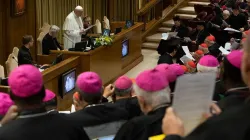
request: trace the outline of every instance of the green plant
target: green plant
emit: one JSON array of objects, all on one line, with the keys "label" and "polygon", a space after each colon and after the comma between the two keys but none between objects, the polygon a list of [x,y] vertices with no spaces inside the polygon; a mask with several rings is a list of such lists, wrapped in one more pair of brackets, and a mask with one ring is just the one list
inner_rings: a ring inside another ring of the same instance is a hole
[{"label": "green plant", "polygon": [[94,45],[99,46],[103,46],[104,45],[105,46],[112,45],[113,41],[113,38],[108,36],[102,36],[96,39],[96,44]]}]

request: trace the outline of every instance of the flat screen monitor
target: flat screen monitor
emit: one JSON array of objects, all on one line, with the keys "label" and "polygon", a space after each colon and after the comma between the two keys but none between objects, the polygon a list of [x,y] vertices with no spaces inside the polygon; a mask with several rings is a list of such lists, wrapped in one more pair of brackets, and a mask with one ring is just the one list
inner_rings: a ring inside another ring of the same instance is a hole
[{"label": "flat screen monitor", "polygon": [[53,62],[52,65],[55,65],[63,61],[63,54],[61,54],[57,55],[57,56]]},{"label": "flat screen monitor", "polygon": [[87,46],[87,41],[81,41],[83,42],[79,42],[75,44],[75,51],[80,51],[81,52],[85,50]]},{"label": "flat screen monitor", "polygon": [[116,137],[113,135],[109,136],[107,136],[98,138],[97,140],[112,140]]},{"label": "flat screen monitor", "polygon": [[61,95],[62,93],[63,96],[69,93],[75,89],[76,75],[76,69],[73,69],[63,74],[61,78],[62,79],[61,83],[62,81],[62,85],[61,87],[62,91]]},{"label": "flat screen monitor", "polygon": [[129,53],[129,40],[124,40],[122,43],[122,57],[126,57]]},{"label": "flat screen monitor", "polygon": [[103,36],[110,36],[110,30],[108,29],[104,29],[103,34]]},{"label": "flat screen monitor", "polygon": [[117,34],[121,32],[122,31],[122,27],[117,28],[115,30],[115,34]]},{"label": "flat screen monitor", "polygon": [[134,25],[134,21],[132,20],[126,20],[126,28],[129,28],[133,26]]}]

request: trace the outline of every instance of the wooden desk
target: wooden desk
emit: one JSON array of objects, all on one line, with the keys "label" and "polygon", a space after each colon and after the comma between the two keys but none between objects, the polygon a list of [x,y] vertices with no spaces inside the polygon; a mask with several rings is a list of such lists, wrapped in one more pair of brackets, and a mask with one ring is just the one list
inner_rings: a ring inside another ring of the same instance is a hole
[{"label": "wooden desk", "polygon": [[11,92],[10,91],[10,87],[8,86],[4,86],[0,85],[0,92],[7,93]]},{"label": "wooden desk", "polygon": [[[91,71],[95,72],[99,74],[103,81],[103,84],[106,85],[113,82],[116,78],[124,74],[141,62],[143,58],[141,51],[142,41],[142,35],[143,23],[135,23],[135,25],[128,29],[124,30],[120,33],[116,35],[113,44],[110,46],[101,46],[92,51],[88,52],[82,52],[60,51],[51,51],[51,55],[47,56],[39,56],[38,54],[38,63],[40,64],[45,63],[49,63],[50,62],[45,62],[46,59],[41,57],[48,57],[54,58],[55,55],[60,53],[64,54],[64,58],[68,58],[72,57],[79,56],[80,61],[79,65],[81,73],[82,72]],[[122,42],[127,39],[129,40],[129,53],[127,57],[122,58]],[[117,23],[111,23],[111,26],[116,25],[120,26],[122,24],[126,24],[124,23],[119,22]],[[39,62],[39,60],[41,61],[43,62]]]},{"label": "wooden desk", "polygon": [[[62,98],[61,97],[59,94],[59,85],[60,79],[62,75],[63,74],[71,70],[72,69],[76,69],[76,73],[78,76],[81,72],[80,67],[80,57],[75,56],[77,57],[71,57],[65,60],[60,63],[49,68],[42,72],[44,84],[45,88],[50,90],[57,94],[58,109],[62,111],[69,110],[71,106],[73,101],[72,102],[73,93],[76,91],[72,91],[71,93],[69,93]],[[8,86],[0,86],[0,91],[2,92],[9,93],[10,89],[10,87]]]},{"label": "wooden desk", "polygon": [[61,110],[70,110],[70,108],[72,104],[73,100],[72,102],[73,93],[76,91],[72,91],[71,93],[69,93],[61,98],[61,96],[59,94],[59,85],[60,79],[62,75],[63,74],[71,70],[72,69],[76,69],[76,73],[78,76],[81,72],[80,67],[80,57],[76,56],[77,57],[71,57],[54,66],[51,67],[42,72],[45,88],[50,90],[57,94],[58,109]]}]

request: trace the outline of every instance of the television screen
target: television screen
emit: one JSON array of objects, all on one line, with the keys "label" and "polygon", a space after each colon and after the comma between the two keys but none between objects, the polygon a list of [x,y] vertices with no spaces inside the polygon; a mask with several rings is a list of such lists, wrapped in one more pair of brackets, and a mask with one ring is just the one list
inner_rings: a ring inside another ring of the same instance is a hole
[{"label": "television screen", "polygon": [[110,30],[108,29],[104,29],[103,34],[103,36],[110,36]]},{"label": "television screen", "polygon": [[134,24],[135,23],[131,20],[126,20],[126,28],[129,28],[133,26]]},{"label": "television screen", "polygon": [[63,82],[62,84],[63,92],[62,94],[64,95],[70,92],[75,89],[76,75],[76,69],[72,69],[74,70],[71,70],[62,75],[62,82]]},{"label": "television screen", "polygon": [[122,57],[124,57],[128,55],[129,51],[129,41],[128,40],[124,40],[122,43]]},{"label": "television screen", "polygon": [[113,135],[109,136],[107,136],[99,138],[97,139],[100,140],[113,140],[115,136]]}]

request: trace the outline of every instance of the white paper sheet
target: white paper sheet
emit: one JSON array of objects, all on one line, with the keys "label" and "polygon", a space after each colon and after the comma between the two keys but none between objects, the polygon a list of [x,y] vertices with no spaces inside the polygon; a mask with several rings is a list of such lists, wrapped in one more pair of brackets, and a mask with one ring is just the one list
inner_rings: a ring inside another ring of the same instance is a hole
[{"label": "white paper sheet", "polygon": [[187,42],[191,42],[192,40],[188,37],[184,37],[184,41]]},{"label": "white paper sheet", "polygon": [[64,114],[70,114],[70,111],[59,111],[59,113]]},{"label": "white paper sheet", "polygon": [[231,43],[227,42],[225,45],[225,50],[226,50],[230,51],[232,46],[231,47]]},{"label": "white paper sheet", "polygon": [[188,57],[189,56],[184,55],[184,56],[179,59],[181,60],[183,64],[187,64],[190,60],[191,61],[193,60]]},{"label": "white paper sheet", "polygon": [[182,46],[182,48],[186,55],[189,54],[190,54],[190,52],[188,46]]},{"label": "white paper sheet", "polygon": [[209,108],[212,101],[213,94],[216,81],[216,73],[199,73],[195,74],[189,74],[182,76],[181,77],[177,79],[176,88],[174,94],[173,107],[177,114],[183,121],[187,134],[193,130],[196,126],[200,124],[203,112],[204,113],[209,112]]},{"label": "white paper sheet", "polygon": [[167,40],[169,36],[169,33],[162,33],[162,38],[160,39]]},{"label": "white paper sheet", "polygon": [[87,28],[83,30],[85,31],[85,32],[89,30],[95,26],[97,25],[92,25]]},{"label": "white paper sheet", "polygon": [[188,48],[188,46],[182,46],[182,48],[184,51],[187,57],[194,61],[195,60],[191,54]]},{"label": "white paper sheet", "polygon": [[224,55],[228,55],[230,52],[226,50],[226,49],[221,46],[219,49],[222,53]]},{"label": "white paper sheet", "polygon": [[241,32],[238,30],[236,30],[232,28],[226,28],[223,30],[233,32]]}]

